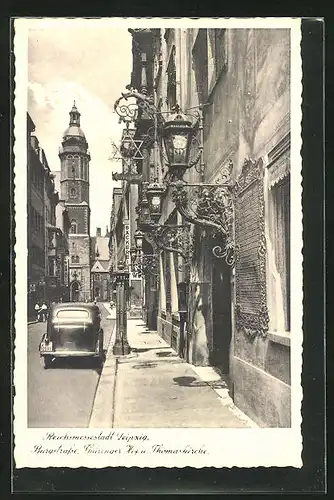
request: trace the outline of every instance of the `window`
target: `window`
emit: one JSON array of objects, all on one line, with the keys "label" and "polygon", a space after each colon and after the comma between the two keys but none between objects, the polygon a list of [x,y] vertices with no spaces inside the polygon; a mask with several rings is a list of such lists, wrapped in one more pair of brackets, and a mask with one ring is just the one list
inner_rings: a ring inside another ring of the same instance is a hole
[{"label": "window", "polygon": [[39,233],[42,232],[43,228],[43,218],[32,206],[32,213],[31,211],[32,219],[32,225],[34,230]]},{"label": "window", "polygon": [[80,261],[78,254],[75,258],[75,262],[77,263],[81,262]]},{"label": "window", "polygon": [[217,80],[221,73],[226,67],[227,63],[226,36],[226,29],[209,29],[209,36],[211,48],[211,52],[213,61],[213,85]]},{"label": "window", "polygon": [[48,266],[48,272],[49,276],[53,276],[55,275],[55,271],[54,266],[55,263],[53,259],[49,259]]},{"label": "window", "polygon": [[75,188],[71,188],[70,191],[70,196],[71,198],[75,198],[76,196],[76,192]]},{"label": "window", "polygon": [[208,54],[207,33],[206,29],[202,28],[198,30],[198,34],[192,51],[193,59],[193,68],[195,75],[196,88],[198,96],[199,103],[202,104],[207,101],[208,93]]},{"label": "window", "polygon": [[280,278],[284,317],[284,331],[290,331],[290,175],[271,189],[270,204],[270,226],[271,240],[274,246],[276,269]]},{"label": "window", "polygon": [[167,69],[167,103],[169,110],[172,110],[175,106],[177,102],[176,93],[176,75],[175,52],[175,46],[173,46],[170,57]]},{"label": "window", "polygon": [[77,232],[77,224],[75,220],[73,218],[71,221],[70,229],[70,233],[72,234],[76,234]]},{"label": "window", "polygon": [[268,253],[269,277],[269,296],[272,303],[271,325],[270,328],[274,331],[290,331],[290,158],[289,137],[280,142],[268,156],[271,161],[268,167],[268,184],[269,188],[268,205],[269,236],[270,240],[272,259]]},{"label": "window", "polygon": [[63,310],[59,310],[57,313],[57,318],[62,318],[66,319],[69,318],[80,319],[84,320],[89,318],[89,312],[84,310],[65,309]]}]

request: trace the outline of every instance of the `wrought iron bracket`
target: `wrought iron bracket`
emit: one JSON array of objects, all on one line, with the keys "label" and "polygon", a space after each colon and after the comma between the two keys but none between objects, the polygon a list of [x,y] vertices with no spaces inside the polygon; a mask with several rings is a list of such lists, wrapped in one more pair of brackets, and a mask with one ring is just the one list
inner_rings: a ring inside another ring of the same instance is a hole
[{"label": "wrought iron bracket", "polygon": [[152,225],[151,230],[144,233],[144,237],[151,245],[156,254],[160,250],[178,254],[184,259],[186,264],[189,263],[192,257],[193,247],[190,232],[191,227],[189,223],[185,224],[177,225]]},{"label": "wrought iron bracket", "polygon": [[157,253],[150,254],[146,254],[141,251],[131,263],[131,272],[134,277],[140,278],[143,274],[147,276],[149,274],[155,276],[159,276],[159,254]]},{"label": "wrought iron bracket", "polygon": [[141,261],[141,269],[142,271],[145,275],[150,274],[154,276],[158,276],[159,274],[159,255],[157,254],[142,254]]},{"label": "wrought iron bracket", "polygon": [[220,242],[212,248],[213,255],[217,258],[224,258],[228,265],[232,266],[235,262],[234,249],[234,187],[230,179],[231,172],[233,166],[231,161],[226,169],[224,169],[219,183],[213,184],[189,184],[183,181],[172,182],[172,197],[177,209],[186,221],[202,227],[209,230],[211,234]]}]

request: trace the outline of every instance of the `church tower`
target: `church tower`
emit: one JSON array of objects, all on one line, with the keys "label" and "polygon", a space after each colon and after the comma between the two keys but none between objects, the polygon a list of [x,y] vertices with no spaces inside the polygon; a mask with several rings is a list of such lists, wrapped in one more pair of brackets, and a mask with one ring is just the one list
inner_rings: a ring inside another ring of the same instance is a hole
[{"label": "church tower", "polygon": [[73,106],[69,114],[70,118],[69,126],[64,132],[59,153],[61,165],[61,197],[65,202],[70,222],[69,248],[70,301],[91,301],[90,292],[90,217],[89,194],[89,166],[90,156],[85,135],[80,127],[80,114],[74,102]]}]

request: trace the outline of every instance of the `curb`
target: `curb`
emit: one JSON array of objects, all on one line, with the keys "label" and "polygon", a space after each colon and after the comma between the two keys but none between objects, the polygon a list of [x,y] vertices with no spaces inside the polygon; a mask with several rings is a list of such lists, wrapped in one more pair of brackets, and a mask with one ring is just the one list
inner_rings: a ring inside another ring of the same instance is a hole
[{"label": "curb", "polygon": [[35,319],[34,321],[28,321],[27,325],[28,323],[28,326],[33,324],[38,323]]},{"label": "curb", "polygon": [[88,428],[110,428],[113,426],[114,406],[116,382],[117,364],[117,359],[113,354],[113,348],[116,331],[116,326],[115,324],[111,335],[106,355],[106,357],[100,377],[95,395],[89,424]]},{"label": "curb", "polygon": [[[228,393],[228,389],[224,388],[216,388],[211,386],[207,377],[203,377],[201,373],[200,367],[195,366],[190,364],[192,369],[200,379],[202,382],[207,383],[210,388],[216,392],[220,399],[222,404],[231,411],[231,413],[235,416],[249,428],[259,428],[259,426],[235,405],[234,401]],[[210,371],[214,374],[215,372],[214,368],[208,367]]]}]

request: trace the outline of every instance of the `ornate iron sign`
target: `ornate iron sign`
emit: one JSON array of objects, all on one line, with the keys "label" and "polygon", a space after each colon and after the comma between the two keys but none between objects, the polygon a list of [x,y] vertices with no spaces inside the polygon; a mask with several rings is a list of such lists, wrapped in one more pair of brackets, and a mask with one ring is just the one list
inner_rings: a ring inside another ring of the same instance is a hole
[{"label": "ornate iron sign", "polygon": [[228,265],[234,265],[234,240],[233,235],[234,213],[234,201],[233,186],[231,180],[231,176],[233,165],[231,161],[222,171],[221,177],[216,184],[188,184],[183,181],[177,181],[173,183],[174,189],[172,193],[172,198],[178,211],[187,221],[203,227],[209,230],[217,241],[212,250],[215,257],[220,258],[225,258]]},{"label": "ornate iron sign", "polygon": [[241,173],[235,186],[235,226],[236,260],[235,268],[236,282],[236,325],[238,330],[244,332],[251,340],[258,335],[266,336],[268,329],[269,319],[267,306],[266,285],[266,248],[264,210],[263,161],[254,162],[250,160],[245,160]]},{"label": "ornate iron sign", "polygon": [[143,178],[141,174],[129,173],[126,172],[122,173],[117,173],[113,172],[112,175],[112,179],[115,181],[126,181],[131,184],[139,184],[142,182]]}]

